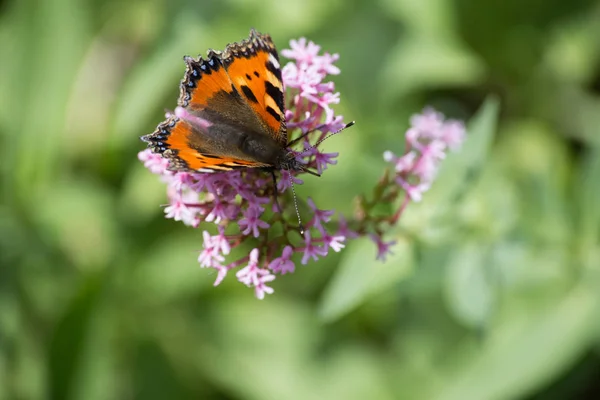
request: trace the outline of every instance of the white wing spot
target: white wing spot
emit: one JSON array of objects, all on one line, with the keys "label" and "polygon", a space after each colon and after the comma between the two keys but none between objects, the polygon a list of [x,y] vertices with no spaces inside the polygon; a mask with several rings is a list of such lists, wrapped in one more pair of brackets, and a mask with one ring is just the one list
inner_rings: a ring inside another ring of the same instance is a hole
[{"label": "white wing spot", "polygon": [[268,57],[269,62],[271,62],[275,68],[279,69],[280,67],[280,65],[276,58],[272,55],[274,54],[269,54],[269,59]]}]

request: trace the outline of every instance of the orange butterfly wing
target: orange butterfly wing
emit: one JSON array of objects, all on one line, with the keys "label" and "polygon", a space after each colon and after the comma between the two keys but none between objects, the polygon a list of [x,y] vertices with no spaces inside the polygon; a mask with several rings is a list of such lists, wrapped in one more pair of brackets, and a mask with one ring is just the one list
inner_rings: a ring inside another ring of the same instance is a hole
[{"label": "orange butterfly wing", "polygon": [[223,54],[223,62],[226,67],[229,76],[239,93],[243,95],[254,111],[261,119],[264,126],[273,138],[283,145],[287,145],[287,136],[285,122],[284,98],[281,71],[277,52],[269,35],[262,35],[252,30],[249,38],[239,43],[229,45]]},{"label": "orange butterfly wing", "polygon": [[185,171],[190,170],[204,172],[226,171],[242,167],[255,167],[254,162],[214,155],[202,149],[203,147],[210,148],[197,141],[203,137],[195,131],[196,127],[184,120],[178,118],[174,116],[170,116],[167,120],[160,124],[150,138],[145,137],[151,144],[153,151],[161,153],[163,157],[165,157],[170,160],[170,169]]},{"label": "orange butterfly wing", "polygon": [[171,116],[157,127],[153,133],[143,137],[153,151],[161,154],[170,160],[171,170],[222,171],[246,167],[270,167],[267,163],[257,161],[240,151],[235,144],[235,139],[246,132],[267,136],[285,147],[287,140],[284,115],[282,85],[276,50],[269,36],[259,34],[252,30],[248,39],[238,43],[228,45],[223,53],[209,51],[207,59],[186,57],[186,72],[180,86],[179,106],[194,118],[199,117],[215,127],[201,126],[188,120]]}]

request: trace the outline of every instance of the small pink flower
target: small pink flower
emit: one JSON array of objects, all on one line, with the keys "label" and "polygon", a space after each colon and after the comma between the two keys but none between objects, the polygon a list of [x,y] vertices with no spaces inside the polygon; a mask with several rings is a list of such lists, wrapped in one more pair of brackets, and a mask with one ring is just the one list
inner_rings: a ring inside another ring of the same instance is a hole
[{"label": "small pink flower", "polygon": [[338,161],[334,159],[340,154],[338,153],[325,153],[317,152],[315,155],[315,159],[317,171],[321,175],[326,168],[328,164],[331,165],[336,165]]},{"label": "small pink flower", "polygon": [[392,161],[395,165],[395,169],[397,173],[409,172],[414,168],[417,157],[417,152],[411,151],[400,157],[397,157],[390,152],[385,152],[389,154],[384,154],[384,158],[387,161]]},{"label": "small pink flower", "polygon": [[293,251],[292,247],[288,245],[284,248],[281,256],[273,260],[269,265],[270,270],[276,273],[284,274],[288,273],[293,273],[295,269],[295,265],[291,260],[291,258]]},{"label": "small pink flower", "polygon": [[336,116],[324,126],[323,127],[322,132],[326,133],[335,132],[339,131],[341,129],[346,125],[343,120],[343,117],[338,115],[339,116]]},{"label": "small pink flower", "polygon": [[227,237],[224,233],[226,229],[222,226],[219,226],[218,229],[219,233],[211,238],[213,246],[219,250],[221,254],[226,255],[230,254],[231,247],[229,241]]},{"label": "small pink flower", "polygon": [[193,174],[188,173],[184,172],[179,172],[168,177],[169,179],[168,183],[173,190],[173,191],[180,192],[184,191],[193,181]]},{"label": "small pink flower", "polygon": [[281,54],[287,58],[291,59],[295,59],[301,65],[312,64],[313,60],[317,57],[320,50],[320,46],[311,41],[307,41],[307,39],[303,37],[297,40],[291,40],[290,45],[291,49],[285,49],[281,51]]},{"label": "small pink flower", "polygon": [[317,208],[313,200],[310,197],[306,200],[310,208],[314,213],[313,218],[311,222],[312,226],[317,227],[315,228],[323,229],[322,223],[328,223],[335,212],[331,210],[321,210]]},{"label": "small pink flower", "polygon": [[138,153],[139,160],[143,162],[145,167],[150,170],[151,173],[159,175],[168,174],[172,174],[167,169],[169,166],[169,161],[158,154],[153,153],[149,148]]},{"label": "small pink flower", "polygon": [[186,204],[188,201],[193,202],[195,201],[196,197],[194,193],[190,193],[180,194],[171,190],[170,197],[170,204],[164,210],[166,218],[171,218],[176,221],[180,221],[189,226],[196,226],[199,222],[195,211],[189,208]]},{"label": "small pink flower", "polygon": [[199,263],[203,267],[211,267],[220,266],[219,263],[224,261],[224,258],[221,253],[219,247],[215,246],[214,240],[207,231],[203,231],[203,244],[204,250],[200,254],[198,258]]},{"label": "small pink flower", "polygon": [[335,63],[339,58],[339,54],[333,54],[325,53],[324,55],[315,59],[314,62],[320,71],[325,74],[336,75],[340,74],[340,69],[332,63]]},{"label": "small pink flower", "polygon": [[261,215],[264,210],[263,204],[267,204],[271,202],[270,198],[259,196],[257,196],[253,193],[248,193],[242,196],[248,201],[248,209],[254,209],[256,215]]},{"label": "small pink flower", "polygon": [[265,283],[275,280],[275,275],[270,274],[269,270],[265,269],[259,268],[258,264],[259,250],[256,248],[250,252],[249,262],[246,267],[237,272],[236,276],[240,282],[250,287],[254,287],[256,297],[259,299],[263,299],[266,294],[271,294],[275,291],[271,287],[267,287]]},{"label": "small pink flower", "polygon": [[211,266],[217,270],[217,279],[216,277],[214,284],[213,282],[213,286],[217,286],[223,281],[226,276],[228,272],[228,268],[219,264]]},{"label": "small pink flower", "polygon": [[419,158],[415,160],[413,167],[411,171],[418,179],[425,180],[433,180],[439,168],[439,164],[440,158],[436,155],[435,151],[432,147],[433,143],[429,144],[431,145],[426,146],[427,149],[431,149],[431,151],[427,150],[422,153]]},{"label": "small pink flower", "polygon": [[401,177],[397,175],[396,181],[406,192],[410,199],[415,202],[421,202],[423,193],[429,190],[430,186],[430,182],[423,182],[416,184],[410,184]]},{"label": "small pink flower", "polygon": [[371,240],[373,240],[377,246],[377,254],[376,259],[381,261],[385,261],[388,254],[393,254],[390,249],[393,245],[397,243],[396,241],[385,242],[384,243],[380,235],[371,234],[370,236]]},{"label": "small pink flower", "polygon": [[344,216],[340,214],[338,220],[338,231],[336,235],[345,237],[347,239],[351,239],[359,237],[358,233],[349,229],[347,222]]},{"label": "small pink flower", "polygon": [[279,193],[283,193],[288,189],[291,187],[290,181],[290,177],[291,177],[291,181],[295,184],[299,185],[303,184],[303,180],[297,177],[292,174],[287,170],[282,170],[281,172],[281,176],[277,183],[277,189]]},{"label": "small pink flower", "polygon": [[310,232],[308,229],[305,233],[305,243],[304,254],[301,263],[306,266],[311,257],[316,261],[319,256],[323,256],[327,255],[327,251],[324,247],[316,245],[311,238]]},{"label": "small pink flower", "polygon": [[444,122],[444,116],[440,113],[429,107],[424,109],[422,113],[413,115],[410,120],[412,127],[418,131],[423,135],[429,138],[434,139],[439,137],[439,132]]},{"label": "small pink flower", "polygon": [[342,251],[340,250],[346,246],[343,242],[347,239],[345,237],[340,235],[334,236],[328,235],[330,234],[326,234],[322,236],[322,238],[323,242],[325,251],[326,251],[330,248],[336,252]]},{"label": "small pink flower", "polygon": [[213,207],[212,209],[205,218],[205,221],[209,222],[213,222],[218,225],[223,219],[228,219],[231,209],[230,204],[215,200],[213,203]]},{"label": "small pink flower", "polygon": [[440,139],[445,142],[448,147],[452,150],[458,149],[462,144],[464,142],[466,131],[464,124],[462,122],[454,120],[448,120],[444,125],[441,130],[441,135]]},{"label": "small pink flower", "polygon": [[259,218],[260,217],[259,213],[256,208],[248,208],[244,214],[244,218],[238,221],[239,226],[242,234],[249,235],[251,231],[254,237],[259,237],[260,233],[259,229],[269,229],[269,224]]},{"label": "small pink flower", "polygon": [[439,168],[440,162],[444,159],[449,148],[458,148],[464,139],[465,133],[463,124],[454,120],[445,121],[442,114],[428,107],[420,114],[413,115],[411,119],[411,127],[407,130],[405,135],[408,146],[407,151],[401,158],[388,151],[384,152],[384,159],[389,162],[394,163],[397,176],[395,180],[405,191],[411,201],[419,202],[424,194],[430,188]]}]

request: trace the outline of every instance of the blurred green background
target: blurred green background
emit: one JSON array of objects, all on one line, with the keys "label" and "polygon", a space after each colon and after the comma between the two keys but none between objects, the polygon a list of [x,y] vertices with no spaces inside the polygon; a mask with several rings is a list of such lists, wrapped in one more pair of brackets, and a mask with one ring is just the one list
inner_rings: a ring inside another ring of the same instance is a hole
[{"label": "blurred green background", "polygon": [[[0,0],[0,187],[0,399],[572,399],[600,392],[600,3],[589,0],[343,0],[322,1],[240,0],[204,1]],[[337,111],[358,125],[324,144],[327,150],[341,152],[338,165],[319,179],[310,177],[298,188],[300,199],[311,195],[321,207],[350,213],[353,196],[369,191],[383,171],[383,150],[401,151],[409,116],[429,103],[453,117],[469,120],[470,136],[462,152],[446,160],[438,180],[421,204],[409,206],[400,227],[388,236],[400,241],[388,263],[376,263],[373,244],[359,239],[341,252],[274,281],[275,294],[260,302],[232,277],[213,289],[214,273],[197,267],[202,232],[163,218],[165,188],[135,157],[144,146],[138,137],[153,130],[167,108],[175,107],[185,54],[196,55],[246,37],[251,26],[271,34],[281,50],[291,38],[305,36],[340,56],[341,75],[334,78],[342,99]]]}]

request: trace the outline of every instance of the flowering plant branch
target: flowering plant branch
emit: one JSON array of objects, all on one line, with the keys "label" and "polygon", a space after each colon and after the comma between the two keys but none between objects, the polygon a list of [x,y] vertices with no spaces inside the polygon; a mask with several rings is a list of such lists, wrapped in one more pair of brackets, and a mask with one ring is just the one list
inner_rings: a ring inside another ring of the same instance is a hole
[{"label": "flowering plant branch", "polygon": [[[310,216],[303,235],[289,193],[292,184],[302,184],[302,171],[294,172],[283,170],[277,184],[281,211],[275,200],[275,190],[268,175],[256,168],[216,173],[169,172],[169,161],[147,149],[139,153],[139,158],[152,173],[159,175],[166,184],[169,204],[165,209],[165,216],[197,229],[202,221],[216,224],[216,234],[203,230],[203,249],[197,259],[202,267],[215,269],[218,273],[214,285],[219,285],[231,270],[237,269],[236,280],[254,289],[256,297],[260,299],[274,291],[269,285],[278,274],[292,273],[295,269],[294,253],[302,253],[301,264],[324,257],[331,251],[339,252],[348,240],[361,236],[369,236],[377,246],[377,259],[384,260],[395,242],[382,240],[384,233],[391,226],[396,224],[409,203],[420,201],[424,192],[431,186],[439,164],[448,150],[457,149],[463,141],[465,130],[463,124],[457,121],[445,121],[443,115],[431,109],[427,109],[421,114],[413,116],[410,129],[406,133],[406,152],[400,156],[387,151],[383,158],[393,166],[393,171],[387,170],[373,190],[371,198],[360,197],[355,215],[348,221],[341,215],[333,222],[334,211],[320,209],[309,197],[303,210]],[[320,54],[320,46],[301,38],[290,42],[291,49],[282,50],[282,55],[292,60],[281,70],[288,100],[286,115],[289,138],[305,136],[299,143],[298,155],[306,166],[321,174],[337,162],[338,153],[324,153],[313,146],[329,134],[345,126],[342,116],[336,116],[330,105],[339,103],[340,99],[333,82],[326,80],[328,76],[341,73],[334,63],[340,57],[336,54]],[[398,208],[391,215],[377,216],[372,211],[381,203],[396,203],[404,195]],[[232,249],[243,244],[251,245],[252,249],[246,256],[232,261],[229,256]],[[183,112],[176,108],[175,114]]]}]

